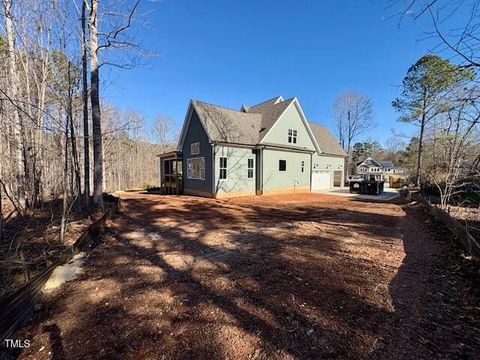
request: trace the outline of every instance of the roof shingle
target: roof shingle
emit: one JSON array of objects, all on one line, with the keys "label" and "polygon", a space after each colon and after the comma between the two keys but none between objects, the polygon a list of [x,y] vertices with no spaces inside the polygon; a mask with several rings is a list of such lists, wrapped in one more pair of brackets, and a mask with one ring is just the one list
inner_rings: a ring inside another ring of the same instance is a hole
[{"label": "roof shingle", "polygon": [[309,123],[310,127],[319,146],[321,151],[326,154],[333,155],[344,156],[348,156],[345,152],[334,137],[326,127],[313,123]]},{"label": "roof shingle", "polygon": [[[288,106],[294,102],[295,98],[285,100],[281,97],[274,98],[253,106],[242,106],[242,111],[237,111],[206,103],[196,100],[192,100],[192,104],[212,141],[251,145],[258,145]],[[341,156],[346,156],[346,154],[331,134],[328,129],[320,125],[309,123],[313,133],[322,153]]]},{"label": "roof shingle", "polygon": [[278,97],[265,102],[248,108],[248,113],[262,114],[260,133],[260,140],[265,136],[288,106],[294,101],[294,98],[288,99],[282,101],[282,97]]},{"label": "roof shingle", "polygon": [[256,145],[259,141],[259,133],[261,121],[261,114],[247,113],[232,110],[194,100],[193,99],[192,103],[209,136],[212,141],[236,143],[241,144]]}]

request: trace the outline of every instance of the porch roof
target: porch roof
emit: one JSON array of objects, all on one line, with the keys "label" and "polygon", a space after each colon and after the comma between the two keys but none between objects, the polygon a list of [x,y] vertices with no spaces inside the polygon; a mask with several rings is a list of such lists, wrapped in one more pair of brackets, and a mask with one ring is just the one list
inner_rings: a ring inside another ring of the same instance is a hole
[{"label": "porch roof", "polygon": [[164,153],[156,155],[158,157],[162,159],[165,158],[182,158],[182,153],[181,151],[173,150],[175,151],[171,151]]}]

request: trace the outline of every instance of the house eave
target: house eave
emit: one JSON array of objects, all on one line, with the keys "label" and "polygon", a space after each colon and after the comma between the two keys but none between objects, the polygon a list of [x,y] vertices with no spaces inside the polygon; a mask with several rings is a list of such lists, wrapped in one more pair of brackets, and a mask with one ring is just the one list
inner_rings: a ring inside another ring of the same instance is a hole
[{"label": "house eave", "polygon": [[249,148],[255,148],[256,146],[256,144],[251,144],[239,143],[220,141],[211,141],[213,142],[209,142],[213,145],[236,147]]},{"label": "house eave", "polygon": [[258,149],[264,149],[275,150],[292,152],[296,152],[307,153],[312,154],[316,152],[316,150],[312,150],[307,148],[296,147],[288,146],[284,146],[275,144],[267,143],[261,143],[263,144],[259,144],[255,147]]}]

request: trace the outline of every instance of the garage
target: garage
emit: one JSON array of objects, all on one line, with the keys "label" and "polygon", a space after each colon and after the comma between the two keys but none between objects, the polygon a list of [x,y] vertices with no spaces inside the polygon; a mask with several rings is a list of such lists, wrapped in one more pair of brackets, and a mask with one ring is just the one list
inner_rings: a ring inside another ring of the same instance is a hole
[{"label": "garage", "polygon": [[331,175],[329,170],[313,170],[312,173],[312,188],[311,186],[312,191],[315,190],[327,189],[331,187],[330,183],[331,179]]}]

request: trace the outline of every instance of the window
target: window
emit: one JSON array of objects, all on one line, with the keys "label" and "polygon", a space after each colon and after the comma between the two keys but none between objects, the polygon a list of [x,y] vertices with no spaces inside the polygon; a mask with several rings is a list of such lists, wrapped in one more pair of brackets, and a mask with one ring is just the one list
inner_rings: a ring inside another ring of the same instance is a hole
[{"label": "window", "polygon": [[191,155],[196,155],[200,153],[200,143],[198,142],[194,142],[196,143],[191,143]]},{"label": "window", "polygon": [[279,171],[286,171],[286,160],[279,160]]},{"label": "window", "polygon": [[205,161],[203,157],[199,158],[191,158],[187,159],[187,179],[205,180]]},{"label": "window", "polygon": [[301,161],[301,171],[303,174],[304,170],[304,161]]},{"label": "window", "polygon": [[219,176],[220,174],[219,179],[227,179],[227,158],[225,157],[220,157],[219,160],[220,165],[219,168],[220,171]]},{"label": "window", "polygon": [[297,130],[293,129],[288,129],[288,143],[291,143],[296,144],[297,142]]},{"label": "window", "polygon": [[254,176],[254,159],[248,159],[247,162],[248,169],[247,170],[247,177],[248,179],[252,179]]}]

